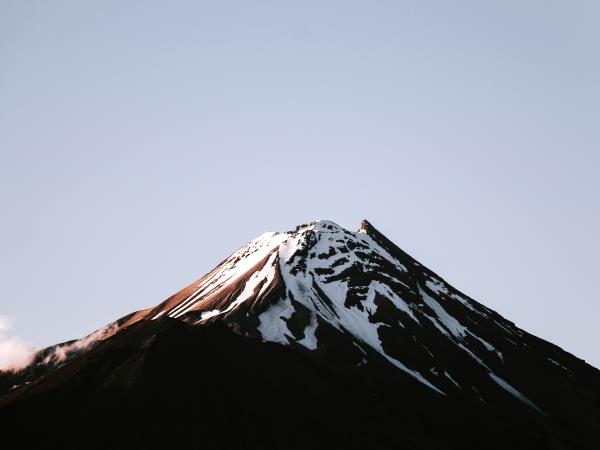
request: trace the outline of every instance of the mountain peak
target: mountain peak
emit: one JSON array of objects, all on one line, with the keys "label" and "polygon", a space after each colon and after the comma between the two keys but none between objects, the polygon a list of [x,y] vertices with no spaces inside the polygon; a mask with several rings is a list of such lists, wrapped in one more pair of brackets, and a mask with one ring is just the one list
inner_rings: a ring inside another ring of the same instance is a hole
[{"label": "mountain peak", "polygon": [[[223,319],[242,334],[285,345],[299,346],[312,351],[328,346],[323,337],[334,332],[354,349],[353,364],[381,358],[440,395],[456,389],[451,382],[434,374],[429,370],[435,359],[430,349],[439,345],[443,348],[447,339],[454,341],[460,357],[477,369],[487,372],[502,362],[502,354],[489,340],[488,331],[478,329],[477,324],[489,317],[489,310],[459,293],[402,251],[364,219],[358,232],[351,232],[328,220],[320,220],[298,226],[294,231],[264,234],[242,247],[211,272],[148,312],[134,316],[135,320],[171,317],[196,325]],[[407,358],[396,343],[407,340],[421,342]],[[505,331],[511,326],[499,318],[494,327]],[[455,320],[453,314],[467,315],[462,321]]]},{"label": "mountain peak", "polygon": [[[329,220],[318,219],[314,221],[306,223],[296,226],[293,232],[312,231],[318,232],[323,231],[328,232],[335,232],[342,231],[345,229],[333,221]],[[284,233],[290,233],[289,231]]]},{"label": "mountain peak", "polygon": [[[480,448],[483,441],[456,440],[456,430],[468,437],[478,432],[493,436],[491,448],[528,448],[595,449],[600,424],[600,373],[559,348],[525,332],[495,312],[463,294],[404,252],[364,219],[356,233],[325,219],[300,225],[291,231],[265,233],[244,245],[207,274],[154,307],[136,312],[79,341],[49,348],[39,353],[35,364],[20,375],[0,381],[0,386],[15,386],[4,399],[18,399],[21,392],[28,396],[63,382],[92,383],[90,393],[116,386],[119,392],[130,392],[122,387],[137,383],[132,392],[146,389],[147,383],[159,383],[147,391],[147,398],[156,398],[155,392],[162,392],[168,417],[172,417],[172,400],[180,397],[188,409],[182,416],[196,418],[222,410],[203,405],[227,405],[218,421],[226,424],[231,417],[244,424],[250,417],[238,412],[257,407],[248,399],[257,399],[270,410],[303,386],[311,393],[317,386],[328,386],[318,398],[299,401],[275,419],[310,418],[310,424],[340,420],[335,430],[367,432],[371,429],[382,431],[371,442],[357,446],[362,449],[386,436],[407,434],[427,423],[440,434],[440,444],[432,448]],[[366,408],[367,416],[383,410],[384,415],[368,425],[360,421],[354,426],[325,410],[334,403],[330,393],[349,384],[353,387],[340,398],[377,403],[377,409]],[[197,428],[204,420],[193,420],[187,428],[178,422],[166,430]],[[284,375],[277,369],[288,357],[294,367]],[[538,436],[553,436],[553,445],[540,447]],[[420,407],[422,419],[412,427],[406,424]],[[247,375],[266,362],[266,369],[251,380]],[[563,446],[582,437],[588,446]],[[79,391],[71,387],[63,392],[79,398]],[[190,393],[199,396],[201,404],[188,401]],[[521,447],[514,445],[515,432],[523,439]],[[220,437],[230,434],[230,427],[224,433],[204,433]],[[275,395],[276,401],[264,401],[265,395]],[[330,448],[352,448],[331,443]],[[300,414],[297,404],[308,405]],[[382,448],[405,448],[402,444]],[[404,433],[395,432],[404,423]],[[63,400],[62,394],[48,397]],[[418,448],[431,448],[426,442]],[[257,393],[257,386],[268,386]]]},{"label": "mountain peak", "polygon": [[329,220],[324,220],[320,219],[313,222],[315,229],[324,230],[342,230],[342,227],[333,221]]},{"label": "mountain peak", "polygon": [[372,224],[366,219],[363,219],[361,222],[358,232],[361,233],[369,234],[374,228]]}]

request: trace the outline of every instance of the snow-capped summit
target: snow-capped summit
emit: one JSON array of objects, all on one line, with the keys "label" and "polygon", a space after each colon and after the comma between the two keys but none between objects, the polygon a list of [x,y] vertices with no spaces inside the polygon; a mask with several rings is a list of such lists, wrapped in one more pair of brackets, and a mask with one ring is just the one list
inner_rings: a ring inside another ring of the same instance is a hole
[{"label": "snow-capped summit", "polygon": [[[195,409],[189,399],[178,403],[179,383],[186,395],[216,405],[218,392],[235,392],[227,401],[237,406],[211,425],[217,427],[232,415],[238,423],[259,420],[241,413],[247,397],[253,408],[263,408],[255,398],[263,396],[286,410],[285,417],[309,427],[331,422],[326,440],[343,432],[354,437],[345,442],[334,439],[327,448],[413,448],[584,448],[600,434],[600,372],[565,351],[528,333],[455,288],[400,249],[365,219],[356,231],[350,231],[327,219],[299,225],[290,231],[265,233],[244,245],[207,274],[154,307],[135,312],[80,341],[44,349],[26,371],[6,377],[5,385],[15,385],[0,404],[64,387],[67,397],[78,386],[87,386],[93,392],[122,392],[150,395],[161,394],[159,415],[171,410],[173,402],[186,411],[185,417],[199,419],[185,426],[186,432],[210,422],[208,414]],[[183,426],[175,421],[163,432],[169,437]],[[419,429],[430,420],[436,424],[434,431]],[[308,397],[315,408],[298,406]],[[279,420],[270,409],[265,410],[271,420]],[[47,407],[54,407],[51,400],[39,400]],[[401,439],[395,435],[397,426],[402,428]],[[367,417],[375,417],[366,430]],[[271,380],[257,391],[264,379]],[[291,404],[281,399],[295,398]],[[253,448],[242,443],[238,448]]]},{"label": "snow-capped summit", "polygon": [[[299,346],[319,354],[328,352],[332,339],[346,346],[347,365],[368,365],[373,358],[381,358],[416,381],[441,395],[462,394],[485,402],[484,392],[502,390],[540,414],[547,414],[518,389],[519,381],[506,368],[505,355],[525,350],[527,345],[522,342],[523,332],[499,315],[461,293],[398,248],[365,219],[357,232],[346,230],[331,220],[319,220],[300,225],[290,231],[265,233],[243,246],[212,271],[154,308],[135,314],[125,325],[142,320],[154,320],[166,316],[197,325],[222,319],[243,335],[290,346]],[[462,378],[467,373],[468,381]]]}]

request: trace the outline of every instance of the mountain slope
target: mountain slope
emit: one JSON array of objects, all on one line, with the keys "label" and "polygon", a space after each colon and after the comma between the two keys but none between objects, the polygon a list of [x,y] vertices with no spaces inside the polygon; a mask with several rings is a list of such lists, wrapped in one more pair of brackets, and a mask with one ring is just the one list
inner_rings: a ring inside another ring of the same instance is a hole
[{"label": "mountain slope", "polygon": [[[43,429],[31,443],[40,448],[62,448],[43,444],[57,426],[45,411],[63,405],[65,415],[78,422],[82,410],[92,417],[90,432],[101,427],[110,439],[122,441],[129,432],[115,424],[107,425],[107,417],[128,417],[137,422],[134,443],[142,448],[162,448],[156,442],[190,445],[190,435],[202,434],[198,448],[292,448],[310,445],[320,448],[553,448],[594,448],[600,433],[600,372],[555,346],[529,334],[486,307],[465,296],[405,253],[364,220],[358,232],[350,232],[329,221],[317,221],[283,233],[265,233],[238,250],[209,273],[155,307],[133,313],[91,336],[82,344],[47,349],[22,373],[4,375],[5,388],[20,384],[0,399],[0,419],[17,431],[21,422],[32,421]],[[143,426],[158,417],[168,426],[189,430],[182,435],[157,431],[158,439],[144,439]],[[126,413],[105,402],[107,398],[132,408]],[[78,448],[79,436],[73,442],[64,448]],[[170,411],[182,412],[175,421]],[[303,430],[295,439],[284,439]]]}]

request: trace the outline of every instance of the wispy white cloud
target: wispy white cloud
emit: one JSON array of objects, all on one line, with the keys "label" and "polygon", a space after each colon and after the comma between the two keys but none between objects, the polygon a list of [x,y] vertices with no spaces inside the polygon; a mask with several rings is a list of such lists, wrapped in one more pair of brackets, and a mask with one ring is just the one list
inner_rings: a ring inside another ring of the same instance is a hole
[{"label": "wispy white cloud", "polygon": [[[37,350],[29,345],[18,336],[9,336],[14,321],[12,317],[5,315],[0,315],[0,371],[13,371],[21,369],[25,367],[32,362]],[[105,339],[113,334],[118,328],[116,324],[112,324],[98,330],[83,338],[67,344],[56,345],[41,363],[46,364],[60,364],[66,360],[71,354],[85,350],[89,348],[98,341]]]},{"label": "wispy white cloud", "polygon": [[35,353],[35,349],[27,344],[19,336],[6,336],[10,330],[14,321],[11,317],[4,315],[0,315],[0,371],[18,370],[28,365],[32,360]]},{"label": "wispy white cloud", "polygon": [[11,317],[4,315],[0,315],[0,335],[1,335],[8,331],[12,326],[12,322],[13,322]]},{"label": "wispy white cloud", "polygon": [[59,364],[66,360],[71,353],[78,352],[89,348],[98,341],[105,339],[113,334],[118,328],[116,324],[112,324],[98,330],[83,338],[69,344],[56,346],[50,354],[43,359],[43,364],[51,364],[49,363]]}]

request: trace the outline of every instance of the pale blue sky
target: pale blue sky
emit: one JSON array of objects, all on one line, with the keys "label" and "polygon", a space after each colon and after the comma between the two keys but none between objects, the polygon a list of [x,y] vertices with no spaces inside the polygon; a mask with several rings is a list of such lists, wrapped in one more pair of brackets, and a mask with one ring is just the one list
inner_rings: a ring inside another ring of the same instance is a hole
[{"label": "pale blue sky", "polygon": [[14,318],[14,327],[6,333],[36,347],[82,336],[122,315],[159,302],[204,273],[245,242],[266,230],[284,230],[319,217],[354,230],[365,217],[413,256],[466,293],[529,330],[600,367],[599,297],[600,159],[600,3],[593,1],[362,1],[144,2],[122,1],[0,1],[0,314]]}]

